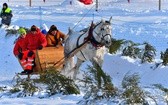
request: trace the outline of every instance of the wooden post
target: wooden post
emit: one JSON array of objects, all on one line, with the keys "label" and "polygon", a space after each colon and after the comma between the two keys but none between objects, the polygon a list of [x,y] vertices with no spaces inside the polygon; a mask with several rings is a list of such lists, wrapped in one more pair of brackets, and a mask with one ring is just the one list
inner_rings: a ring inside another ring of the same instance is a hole
[{"label": "wooden post", "polygon": [[70,1],[70,5],[72,5],[72,1]]},{"label": "wooden post", "polygon": [[159,10],[161,10],[161,0],[159,0]]},{"label": "wooden post", "polygon": [[29,5],[31,8],[31,0],[29,0]]},{"label": "wooden post", "polygon": [[128,3],[130,3],[130,0],[128,0]]},{"label": "wooden post", "polygon": [[39,6],[39,12],[40,20],[39,18],[40,24],[40,29],[42,29],[42,13],[41,6]]},{"label": "wooden post", "polygon": [[98,0],[96,0],[96,11],[98,11]]}]

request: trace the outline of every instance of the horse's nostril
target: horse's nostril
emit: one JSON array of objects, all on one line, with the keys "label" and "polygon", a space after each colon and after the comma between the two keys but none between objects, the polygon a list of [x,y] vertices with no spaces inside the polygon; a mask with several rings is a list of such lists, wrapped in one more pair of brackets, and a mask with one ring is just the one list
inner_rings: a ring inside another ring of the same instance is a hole
[{"label": "horse's nostril", "polygon": [[109,41],[106,41],[107,44],[109,44]]},{"label": "horse's nostril", "polygon": [[106,46],[108,46],[108,48],[111,44],[111,41],[104,41],[106,42]]}]

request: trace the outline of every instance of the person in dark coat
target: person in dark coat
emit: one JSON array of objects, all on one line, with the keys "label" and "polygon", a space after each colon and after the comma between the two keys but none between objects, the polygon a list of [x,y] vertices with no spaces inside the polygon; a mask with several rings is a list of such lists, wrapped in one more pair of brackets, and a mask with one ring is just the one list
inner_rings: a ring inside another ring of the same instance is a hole
[{"label": "person in dark coat", "polygon": [[4,2],[3,7],[1,11],[0,16],[2,18],[1,23],[1,27],[3,24],[9,26],[11,23],[11,19],[13,15],[12,16],[12,11],[8,6],[6,2],[5,4]]},{"label": "person in dark coat", "polygon": [[59,31],[55,25],[52,25],[49,30],[46,36],[47,43],[47,47],[55,47],[53,46],[57,47],[61,45],[62,47],[62,44],[66,37],[66,35],[60,31]]}]

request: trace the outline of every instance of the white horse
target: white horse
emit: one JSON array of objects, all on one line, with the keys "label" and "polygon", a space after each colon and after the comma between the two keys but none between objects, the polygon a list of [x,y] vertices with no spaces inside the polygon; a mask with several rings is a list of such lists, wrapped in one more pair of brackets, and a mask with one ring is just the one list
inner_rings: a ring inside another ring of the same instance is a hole
[{"label": "white horse", "polygon": [[[109,47],[111,44],[112,29],[111,24],[111,17],[109,21],[104,21],[103,19],[99,22],[95,24],[92,23],[90,27],[86,29],[79,32],[74,32],[73,30],[69,30],[68,37],[65,42],[64,51],[65,58],[65,62],[63,70],[60,72],[63,74],[74,79],[76,79],[76,76],[78,72],[79,68],[84,61],[88,60],[92,62],[96,62],[101,68],[102,66],[103,61],[104,57],[105,52],[106,54],[105,47]],[[75,66],[73,60],[74,58],[75,55],[77,58],[76,64]],[[72,75],[69,75],[70,74]]]}]

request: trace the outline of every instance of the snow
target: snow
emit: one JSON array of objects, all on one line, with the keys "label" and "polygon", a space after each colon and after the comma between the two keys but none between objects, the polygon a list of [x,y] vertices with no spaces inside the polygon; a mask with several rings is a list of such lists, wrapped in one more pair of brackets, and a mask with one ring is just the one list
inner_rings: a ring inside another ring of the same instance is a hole
[{"label": "snow", "polygon": [[[70,0],[46,0],[46,3],[44,3],[40,0],[32,1],[32,7],[29,7],[28,0],[9,0],[9,2],[6,0],[2,0],[0,4],[7,2],[9,6],[13,11],[12,25],[8,28],[13,28],[17,29],[18,26],[29,27],[34,24],[40,27],[45,23],[48,27],[54,24],[58,27],[58,29],[67,34],[69,26],[75,30],[79,30],[84,28],[88,26],[92,21],[96,22],[102,19],[109,19],[112,15],[112,33],[114,38],[119,39],[124,39],[131,40],[138,43],[148,42],[156,48],[157,52],[157,56],[156,61],[161,57],[159,55],[161,51],[165,51],[167,47],[168,35],[168,0],[162,0],[162,4],[160,12],[158,9],[158,0],[129,0],[132,2],[127,4],[127,0],[104,0],[99,2],[99,7],[97,13],[95,10],[95,5],[85,5],[80,3],[76,0],[73,0],[72,5],[68,5]],[[168,73],[168,66],[159,66],[156,70],[151,69],[154,65],[154,63],[147,63],[141,64],[138,60],[132,59],[128,57],[122,57],[118,54],[106,54],[104,59],[103,70],[111,76],[113,84],[117,87],[121,87],[122,80],[126,73],[130,72],[133,73],[137,73],[141,76],[140,83],[143,86],[149,86],[149,87],[153,84],[161,84],[168,89],[168,81],[167,77]],[[0,86],[12,86],[12,81],[15,74],[22,71],[22,69],[17,60],[13,54],[14,40],[18,37],[14,35],[9,37],[5,37],[6,32],[5,32],[4,28],[0,28],[0,50],[1,54],[0,61],[0,75],[1,79],[0,82]],[[44,93],[38,93],[37,96],[30,97],[18,98],[14,96],[9,96],[0,92],[0,105],[65,105],[73,105],[78,103],[83,98],[83,94],[77,95],[62,95],[58,94],[51,97],[42,99],[38,98],[38,95]],[[98,103],[101,105],[111,105],[108,101],[103,101]],[[80,68],[82,69],[86,69],[86,63]],[[163,105],[167,105],[163,101],[158,104]],[[155,104],[151,102],[151,105]]]}]

